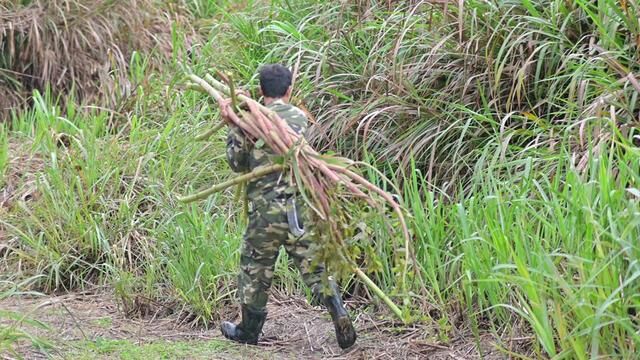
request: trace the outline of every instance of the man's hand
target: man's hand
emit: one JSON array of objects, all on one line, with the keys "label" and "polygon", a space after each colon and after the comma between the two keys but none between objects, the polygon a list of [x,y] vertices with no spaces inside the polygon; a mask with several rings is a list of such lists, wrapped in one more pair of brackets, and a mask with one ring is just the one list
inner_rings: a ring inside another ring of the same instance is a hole
[{"label": "man's hand", "polygon": [[220,107],[220,113],[224,120],[229,123],[233,123],[230,120],[230,114],[232,110],[231,107],[232,102],[231,99],[224,99],[219,103]]}]

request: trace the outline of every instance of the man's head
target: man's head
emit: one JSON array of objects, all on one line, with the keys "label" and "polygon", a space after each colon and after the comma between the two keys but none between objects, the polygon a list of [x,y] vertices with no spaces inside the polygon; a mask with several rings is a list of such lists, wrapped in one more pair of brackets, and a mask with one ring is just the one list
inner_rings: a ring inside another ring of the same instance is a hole
[{"label": "man's head", "polygon": [[292,74],[289,69],[279,64],[271,64],[263,66],[260,70],[259,75],[261,93],[266,98],[277,99],[281,99],[288,101],[291,94]]}]

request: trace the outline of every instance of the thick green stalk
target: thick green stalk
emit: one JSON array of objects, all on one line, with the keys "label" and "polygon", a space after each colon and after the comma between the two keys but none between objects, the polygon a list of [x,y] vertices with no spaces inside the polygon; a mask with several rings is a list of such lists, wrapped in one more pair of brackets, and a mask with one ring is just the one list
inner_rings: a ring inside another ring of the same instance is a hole
[{"label": "thick green stalk", "polygon": [[353,270],[360,279],[374,292],[376,296],[380,298],[391,310],[399,319],[405,323],[409,321],[403,315],[402,311],[371,279],[359,268],[354,266]]},{"label": "thick green stalk", "polygon": [[223,121],[221,121],[221,122],[217,124],[212,128],[201,134],[196,136],[195,139],[197,141],[201,141],[206,140],[223,128],[227,124]]},{"label": "thick green stalk", "polygon": [[178,200],[185,203],[188,203],[204,199],[213,194],[221,191],[238,184],[278,171],[282,171],[284,167],[278,164],[258,168],[246,174],[238,176],[234,178],[219,184],[213,186],[208,189],[202,191],[188,196],[179,197]]},{"label": "thick green stalk", "polygon": [[247,187],[247,183],[246,182],[242,182],[237,186],[236,191],[236,193],[234,197],[234,203],[239,203],[237,202],[242,201],[243,206],[242,209],[243,209],[242,214],[244,219],[247,220],[248,218],[248,206],[247,191],[246,193]]},{"label": "thick green stalk", "polygon": [[[224,99],[220,93],[220,92],[216,90],[208,83],[194,74],[188,74],[189,79],[199,86],[207,93],[213,97],[219,103],[223,103]],[[196,87],[192,85],[188,85],[188,89],[193,89],[198,91],[202,91]]]}]

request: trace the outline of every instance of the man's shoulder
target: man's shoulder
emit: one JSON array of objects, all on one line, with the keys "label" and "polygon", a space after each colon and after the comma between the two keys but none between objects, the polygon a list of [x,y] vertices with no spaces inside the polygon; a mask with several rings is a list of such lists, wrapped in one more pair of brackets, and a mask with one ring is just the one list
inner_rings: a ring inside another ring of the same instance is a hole
[{"label": "man's shoulder", "polygon": [[289,104],[283,104],[277,109],[276,110],[282,118],[283,117],[289,119],[301,118],[306,120],[307,117],[305,112],[301,109],[293,105]]},{"label": "man's shoulder", "polygon": [[287,104],[276,110],[281,118],[286,121],[289,126],[297,133],[300,134],[304,133],[308,125],[308,119],[306,115],[302,110],[295,106]]}]

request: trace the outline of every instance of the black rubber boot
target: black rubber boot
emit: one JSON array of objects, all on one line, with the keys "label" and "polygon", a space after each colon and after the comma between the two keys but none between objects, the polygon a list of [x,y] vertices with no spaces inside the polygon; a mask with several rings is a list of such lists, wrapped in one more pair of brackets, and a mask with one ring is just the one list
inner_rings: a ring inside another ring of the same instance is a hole
[{"label": "black rubber boot", "polygon": [[356,333],[348,313],[344,306],[340,293],[336,284],[332,282],[331,286],[332,294],[329,296],[323,295],[322,297],[324,305],[326,306],[331,316],[335,328],[336,336],[339,345],[342,349],[346,349],[352,346],[356,340]]},{"label": "black rubber boot", "polygon": [[220,327],[223,335],[228,339],[242,343],[256,345],[263,326],[266,319],[266,311],[256,311],[249,309],[247,305],[242,305],[242,320],[240,324],[236,325],[230,322],[223,322]]}]

